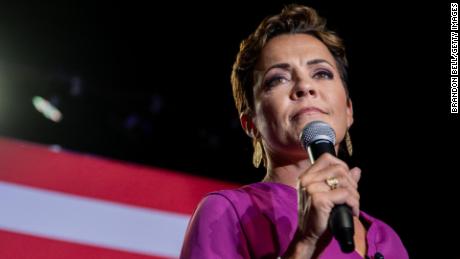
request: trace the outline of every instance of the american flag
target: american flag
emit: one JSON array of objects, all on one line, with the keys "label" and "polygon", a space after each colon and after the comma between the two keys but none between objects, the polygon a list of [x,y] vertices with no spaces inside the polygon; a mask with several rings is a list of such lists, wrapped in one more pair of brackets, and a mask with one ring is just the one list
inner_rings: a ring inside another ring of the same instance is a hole
[{"label": "american flag", "polygon": [[60,258],[134,258],[178,258],[188,221],[199,201],[206,193],[217,190],[238,187],[233,184],[202,178],[164,169],[147,167],[63,150],[59,148],[0,137],[0,259],[43,258],[49,259]]}]

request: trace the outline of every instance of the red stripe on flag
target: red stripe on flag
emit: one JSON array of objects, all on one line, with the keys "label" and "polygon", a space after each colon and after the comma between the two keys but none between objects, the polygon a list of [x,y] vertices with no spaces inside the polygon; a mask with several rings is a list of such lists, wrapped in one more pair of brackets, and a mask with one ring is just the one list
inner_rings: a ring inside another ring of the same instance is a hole
[{"label": "red stripe on flag", "polygon": [[57,152],[50,151],[46,146],[8,139],[0,138],[0,180],[68,193],[145,207],[187,214],[191,214],[198,203],[206,193],[217,190],[237,187],[237,185],[183,174],[168,170],[156,168],[149,168],[142,166],[65,151]]},{"label": "red stripe on flag", "polygon": [[69,259],[79,259],[83,258],[88,259],[98,259],[102,258],[119,259],[161,259],[166,257],[144,255],[121,251],[67,242],[21,234],[0,230],[0,258],[25,259],[25,258],[44,259],[60,259],[64,258]]}]

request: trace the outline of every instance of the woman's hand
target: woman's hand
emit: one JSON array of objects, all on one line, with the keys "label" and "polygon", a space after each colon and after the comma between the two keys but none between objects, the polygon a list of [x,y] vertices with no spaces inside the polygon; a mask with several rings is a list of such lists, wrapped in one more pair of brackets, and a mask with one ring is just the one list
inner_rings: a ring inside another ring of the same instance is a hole
[{"label": "woman's hand", "polygon": [[[350,170],[344,162],[330,154],[325,153],[319,157],[309,169],[299,176],[298,188],[299,202],[299,236],[296,241],[295,254],[302,254],[303,258],[307,258],[311,257],[316,245],[327,229],[329,217],[331,211],[336,204],[346,204],[351,207],[354,216],[359,216],[359,194],[357,190],[359,179],[362,171],[356,167]],[[337,186],[333,189],[326,181],[334,178],[338,180]]]}]

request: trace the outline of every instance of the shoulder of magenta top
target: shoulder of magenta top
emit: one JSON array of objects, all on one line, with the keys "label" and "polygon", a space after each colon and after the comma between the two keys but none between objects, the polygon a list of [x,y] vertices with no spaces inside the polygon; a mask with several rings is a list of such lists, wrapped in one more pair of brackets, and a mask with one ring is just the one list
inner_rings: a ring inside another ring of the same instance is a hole
[{"label": "shoulder of magenta top", "polygon": [[[297,226],[297,190],[287,185],[276,183],[255,183],[232,190],[226,190],[210,193],[200,202],[191,219],[185,238],[180,258],[276,258],[284,254],[294,236]],[[369,225],[367,234],[368,256],[372,259],[378,252],[386,258],[408,258],[407,252],[395,231],[385,223],[361,211],[360,217]],[[336,240],[332,239],[319,258],[361,258],[356,252],[349,254],[342,254]]]}]

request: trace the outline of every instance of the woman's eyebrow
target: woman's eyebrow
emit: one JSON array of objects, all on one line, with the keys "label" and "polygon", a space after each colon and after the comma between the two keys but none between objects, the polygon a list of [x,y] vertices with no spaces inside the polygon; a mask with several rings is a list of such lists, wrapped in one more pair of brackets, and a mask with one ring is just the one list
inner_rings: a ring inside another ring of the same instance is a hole
[{"label": "woman's eyebrow", "polygon": [[[307,65],[314,65],[322,63],[326,63],[330,65],[332,67],[334,67],[331,63],[324,59],[312,59],[314,60],[309,60],[307,63]],[[266,69],[266,71],[268,71],[274,68],[277,68],[286,69],[290,68],[290,65],[287,63],[278,63],[276,64],[275,64]]]},{"label": "woman's eyebrow", "polygon": [[264,78],[268,72],[272,69],[275,68],[279,68],[287,70],[288,69],[291,67],[288,63],[278,63],[273,65],[272,65],[265,70],[264,71],[260,71],[261,75],[263,75]]},{"label": "woman's eyebrow", "polygon": [[286,69],[290,68],[290,65],[287,63],[279,63],[275,64],[271,66],[267,69],[265,70],[268,71],[274,68],[279,68]]},{"label": "woman's eyebrow", "polygon": [[311,66],[309,65],[315,65],[321,63],[326,63],[330,65],[332,67],[334,67],[331,63],[324,59],[314,59],[309,61],[308,60],[307,65]]},{"label": "woman's eyebrow", "polygon": [[[287,63],[278,63],[273,65],[272,65],[265,70],[264,75],[269,71],[274,68],[289,69],[291,66]],[[314,65],[322,63],[326,63],[330,65],[330,66],[334,68],[334,67],[331,63],[324,59],[312,59],[314,60],[309,60],[307,63],[308,66]]]}]

